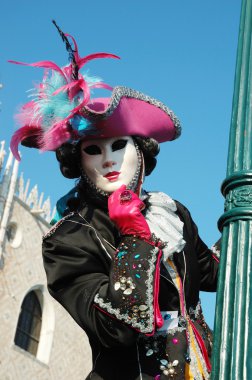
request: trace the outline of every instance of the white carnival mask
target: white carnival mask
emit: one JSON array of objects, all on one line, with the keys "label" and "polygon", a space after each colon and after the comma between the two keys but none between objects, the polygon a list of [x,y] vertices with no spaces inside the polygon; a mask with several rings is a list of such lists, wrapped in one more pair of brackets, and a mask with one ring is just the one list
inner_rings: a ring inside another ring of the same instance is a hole
[{"label": "white carnival mask", "polygon": [[139,160],[137,150],[132,137],[128,136],[121,136],[119,137],[84,140],[81,144],[81,166],[86,175],[93,184],[99,189],[105,192],[111,193],[116,190],[122,185],[124,184],[128,186],[136,173],[139,166]]}]

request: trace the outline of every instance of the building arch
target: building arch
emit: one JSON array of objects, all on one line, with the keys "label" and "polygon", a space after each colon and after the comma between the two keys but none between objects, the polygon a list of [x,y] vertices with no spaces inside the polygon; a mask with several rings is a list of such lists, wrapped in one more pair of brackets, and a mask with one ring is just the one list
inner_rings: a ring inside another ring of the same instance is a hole
[{"label": "building arch", "polygon": [[46,288],[42,285],[33,285],[25,295],[21,304],[14,341],[15,345],[16,345],[33,355],[38,360],[45,364],[49,364],[50,355],[53,341],[53,337],[55,325],[55,314],[52,300]]},{"label": "building arch", "polygon": [[39,344],[41,328],[42,318],[42,311],[39,299],[35,291],[28,292],[23,300],[20,311],[16,331],[14,341],[15,345],[16,345],[33,355],[36,356]]}]

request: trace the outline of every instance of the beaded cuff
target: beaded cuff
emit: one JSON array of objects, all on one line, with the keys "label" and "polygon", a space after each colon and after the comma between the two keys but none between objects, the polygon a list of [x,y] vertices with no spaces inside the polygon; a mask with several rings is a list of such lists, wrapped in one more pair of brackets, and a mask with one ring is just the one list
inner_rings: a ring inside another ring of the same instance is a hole
[{"label": "beaded cuff", "polygon": [[102,311],[118,319],[143,333],[152,335],[155,331],[156,319],[159,315],[158,302],[159,272],[159,268],[162,251],[156,246],[136,237],[130,236],[124,236],[115,254],[111,269],[109,290],[103,295],[102,293],[103,289],[96,295],[94,301],[97,307]]}]

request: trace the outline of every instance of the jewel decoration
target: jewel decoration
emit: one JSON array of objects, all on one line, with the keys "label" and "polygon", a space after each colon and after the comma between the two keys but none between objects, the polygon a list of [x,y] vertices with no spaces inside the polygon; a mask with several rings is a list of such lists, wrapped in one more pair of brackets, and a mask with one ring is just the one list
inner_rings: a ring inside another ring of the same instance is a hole
[{"label": "jewel decoration", "polygon": [[173,362],[169,362],[165,359],[161,359],[160,362],[160,369],[164,375],[171,379],[175,377],[177,375],[176,368],[174,368],[178,366],[179,362],[178,360],[174,360]]},{"label": "jewel decoration", "polygon": [[130,202],[132,200],[132,196],[129,190],[126,190],[122,192],[120,196],[120,203],[122,204]]},{"label": "jewel decoration", "polygon": [[[131,318],[132,316],[132,320],[135,319],[137,320],[140,317],[142,320],[147,318],[149,314],[148,311],[148,306],[144,304],[140,304],[139,306],[137,305],[133,305],[131,309],[133,313],[132,312]],[[150,347],[148,345],[147,349],[148,351]],[[151,355],[147,355],[147,353],[146,352],[146,356],[149,356]],[[151,348],[151,350],[153,354],[153,350]]]},{"label": "jewel decoration", "polygon": [[166,314],[164,318],[164,320],[168,320],[171,319],[171,315],[170,314]]},{"label": "jewel decoration", "polygon": [[128,295],[132,294],[132,292],[135,288],[136,287],[134,283],[133,284],[133,279],[130,277],[127,278],[123,276],[119,278],[119,281],[115,282],[114,287],[115,291],[121,290],[122,292],[123,290],[123,294]]},{"label": "jewel decoration", "polygon": [[150,349],[146,352],[146,356],[151,356],[152,355],[154,351],[151,349]]},{"label": "jewel decoration", "polygon": [[132,289],[130,288],[128,288],[124,290],[126,291],[122,292],[124,293],[122,294],[129,295],[132,293]]},{"label": "jewel decoration", "polygon": [[120,288],[121,284],[120,282],[116,282],[114,285],[114,288],[117,292]]},{"label": "jewel decoration", "polygon": [[177,343],[178,345],[179,340],[177,338],[173,338],[172,341],[172,343],[176,345]]},{"label": "jewel decoration", "polygon": [[140,311],[146,311],[148,308],[148,306],[146,305],[140,305],[139,308]]},{"label": "jewel decoration", "polygon": [[168,365],[168,361],[166,359],[162,359],[161,358],[160,363],[165,366]]},{"label": "jewel decoration", "polygon": [[188,353],[187,353],[183,356],[185,357],[185,361],[189,364],[191,361],[191,359]]}]

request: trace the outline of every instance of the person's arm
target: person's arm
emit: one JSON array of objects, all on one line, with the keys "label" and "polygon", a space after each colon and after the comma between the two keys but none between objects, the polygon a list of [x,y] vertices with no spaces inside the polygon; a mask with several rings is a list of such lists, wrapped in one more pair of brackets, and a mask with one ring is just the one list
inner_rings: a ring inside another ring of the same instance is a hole
[{"label": "person's arm", "polygon": [[[205,243],[201,239],[198,232],[198,229],[192,218],[190,213],[187,208],[178,202],[176,202],[178,207],[179,212],[183,219],[185,225],[183,227],[187,229],[187,233],[191,240],[197,256],[200,269],[201,276],[200,281],[200,290],[205,291],[216,291],[218,274],[219,260],[217,254],[207,247]],[[216,246],[219,246],[220,241],[216,242]]]},{"label": "person's arm", "polygon": [[199,235],[197,226],[193,223],[194,232],[195,240],[195,247],[198,258],[200,268],[201,276],[200,286],[200,290],[205,291],[217,291],[217,284],[219,264],[219,260],[214,252],[206,246],[206,245],[201,239]]},{"label": "person's arm", "polygon": [[134,343],[136,338],[134,330],[99,311],[94,305],[94,299],[99,290],[108,291],[109,285],[109,279],[102,262],[97,253],[96,237],[94,233],[86,227],[83,226],[83,239],[88,247],[87,251],[82,247],[78,247],[56,239],[53,237],[45,238],[43,244],[43,257],[45,270],[47,275],[48,289],[50,293],[69,313],[73,318],[85,331],[89,336],[100,341],[101,344],[107,347],[112,347],[122,345],[128,346]]},{"label": "person's arm", "polygon": [[[158,295],[159,261],[161,257],[161,251],[152,241],[148,242],[140,238],[132,236],[123,236],[112,260],[109,274],[101,258],[105,255],[102,235],[89,226],[72,223],[66,230],[59,228],[56,234],[49,234],[43,241],[43,259],[48,281],[48,289],[52,296],[62,304],[76,321],[90,336],[97,337],[104,346],[129,345],[135,341],[135,330],[145,333],[153,333],[155,328],[158,308],[157,299]],[[69,227],[74,229],[69,234]],[[64,224],[69,222],[65,219]],[[74,230],[75,226],[78,231]]]},{"label": "person's arm", "polygon": [[163,322],[158,303],[160,271],[160,261],[162,256],[162,252],[160,248],[160,242],[154,241],[147,223],[141,212],[145,205],[134,192],[127,190],[125,184],[109,196],[108,202],[109,215],[121,234],[121,240],[118,249],[116,250],[110,275],[110,285],[109,290],[105,289],[101,289],[95,298],[96,305],[104,312],[108,313],[139,331],[146,334],[154,334],[156,327],[161,327]]},{"label": "person's arm", "polygon": [[109,283],[101,286],[94,299],[96,305],[102,312],[107,313],[140,332],[147,334],[153,334],[155,330],[155,326],[159,324],[160,313],[158,303],[159,281],[159,271],[160,261],[162,253],[159,248],[147,242],[136,237],[123,237],[113,260],[110,274]]}]

